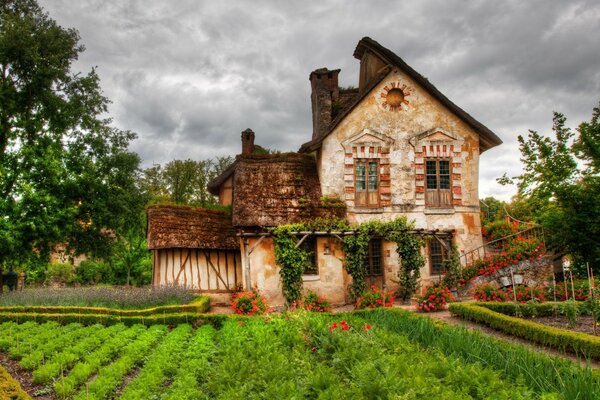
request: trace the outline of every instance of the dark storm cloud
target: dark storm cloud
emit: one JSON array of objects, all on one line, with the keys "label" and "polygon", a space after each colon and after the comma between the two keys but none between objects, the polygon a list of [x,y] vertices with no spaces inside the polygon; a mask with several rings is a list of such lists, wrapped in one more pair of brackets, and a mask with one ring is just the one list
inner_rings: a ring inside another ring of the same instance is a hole
[{"label": "dark storm cloud", "polygon": [[201,159],[240,152],[240,131],[249,127],[256,131],[258,144],[280,150],[294,150],[311,137],[309,73],[318,67],[341,68],[340,85],[357,85],[359,63],[352,56],[357,40],[368,35],[393,51],[428,79],[457,104],[498,134],[506,143],[481,155],[480,196],[497,195],[509,198],[515,188],[497,186],[494,180],[505,172],[514,176],[521,171],[516,137],[531,128],[549,134],[553,111],[564,111],[572,127],[589,118],[600,94],[600,5],[595,1],[442,1],[324,1],[320,2],[240,1],[207,2],[190,1],[165,2],[161,1],[40,0],[41,5],[63,26],[77,28],[87,49],[74,68],[86,71],[97,65],[105,93],[113,102],[109,112],[119,128],[133,130],[140,136],[132,145],[147,165],[185,158]]}]

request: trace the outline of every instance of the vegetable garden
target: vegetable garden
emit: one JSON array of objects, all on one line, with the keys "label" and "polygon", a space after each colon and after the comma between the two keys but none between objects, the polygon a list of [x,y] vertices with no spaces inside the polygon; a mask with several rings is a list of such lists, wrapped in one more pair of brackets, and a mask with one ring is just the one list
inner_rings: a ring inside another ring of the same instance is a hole
[{"label": "vegetable garden", "polygon": [[375,309],[346,314],[329,315],[300,311],[278,315],[248,317],[228,316],[219,326],[204,325],[194,329],[189,323],[172,327],[160,324],[150,326],[117,324],[110,326],[27,322],[23,323],[7,322],[0,324],[0,351],[15,359],[23,369],[29,371],[40,392],[52,393],[55,398],[93,399],[110,398],[133,399],[161,399],[356,398],[360,399],[391,398],[413,399],[430,398],[457,399],[591,399],[600,397],[600,375],[589,369],[583,369],[568,361],[529,351],[523,347],[498,341],[482,335],[435,322],[425,317],[396,309]]}]

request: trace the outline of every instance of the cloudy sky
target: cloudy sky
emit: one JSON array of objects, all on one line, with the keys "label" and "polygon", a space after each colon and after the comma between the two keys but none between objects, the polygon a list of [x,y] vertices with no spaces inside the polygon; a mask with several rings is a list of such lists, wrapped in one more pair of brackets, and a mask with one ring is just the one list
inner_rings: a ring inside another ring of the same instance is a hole
[{"label": "cloudy sky", "polygon": [[76,28],[86,49],[73,68],[86,72],[96,65],[105,95],[113,101],[109,112],[118,128],[135,131],[139,137],[131,146],[142,157],[144,166],[185,158],[200,159],[240,153],[240,132],[249,127],[256,132],[258,144],[278,150],[295,150],[311,136],[309,72],[320,67],[341,68],[340,85],[357,85],[359,63],[352,56],[357,41],[367,35],[396,53],[437,87],[445,95],[501,137],[504,144],[481,155],[480,197],[491,195],[507,199],[514,193],[514,188],[498,186],[494,180],[505,172],[513,176],[521,171],[516,137],[529,129],[550,133],[553,110],[565,113],[571,126],[588,119],[600,99],[600,4],[597,0],[477,1],[442,0],[412,1],[269,1],[39,0],[40,4],[63,26]]}]

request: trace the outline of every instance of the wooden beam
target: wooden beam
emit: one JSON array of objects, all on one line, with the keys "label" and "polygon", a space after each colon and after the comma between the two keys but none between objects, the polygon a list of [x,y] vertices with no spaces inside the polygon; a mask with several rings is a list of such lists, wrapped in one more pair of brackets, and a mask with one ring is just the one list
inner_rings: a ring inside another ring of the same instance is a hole
[{"label": "wooden beam", "polygon": [[213,269],[217,276],[221,281],[227,290],[231,290],[230,289],[225,282],[221,276],[220,273],[214,265],[210,259],[209,254],[207,251],[203,251],[206,258],[207,264]]},{"label": "wooden beam", "polygon": [[308,238],[310,234],[306,234],[296,243],[295,248],[297,248]]},{"label": "wooden beam", "polygon": [[258,240],[249,250],[248,254],[250,255],[257,247],[267,236],[266,235],[262,235]]},{"label": "wooden beam", "polygon": [[[178,283],[180,276],[186,265],[190,257],[191,249],[188,249],[188,252],[185,259],[184,260],[181,264],[180,267],[180,269],[177,276],[174,281],[174,283]],[[181,251],[184,249],[181,249],[180,252],[180,262],[181,262],[182,255],[181,257]]]}]

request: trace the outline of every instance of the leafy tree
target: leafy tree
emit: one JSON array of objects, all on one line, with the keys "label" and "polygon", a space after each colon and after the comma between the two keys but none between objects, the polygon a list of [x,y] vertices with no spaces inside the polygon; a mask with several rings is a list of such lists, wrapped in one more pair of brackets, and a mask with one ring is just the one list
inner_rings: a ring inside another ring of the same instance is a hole
[{"label": "leafy tree", "polygon": [[[600,265],[600,245],[597,238],[600,237],[600,203],[597,199],[600,195],[600,178],[599,174],[600,158],[600,107],[594,108],[591,121],[581,123],[577,129],[577,134],[565,126],[566,118],[560,113],[554,113],[553,126],[554,137],[543,136],[532,130],[526,138],[519,136],[520,149],[524,166],[524,173],[514,178],[518,185],[520,201],[526,203],[534,219],[547,228],[547,240],[553,249],[572,255],[576,265],[582,266],[586,261],[593,265]],[[511,181],[505,176],[499,181],[506,182]]]},{"label": "leafy tree", "polygon": [[128,144],[136,135],[111,127],[111,120],[104,117],[109,102],[101,93],[98,76],[94,69],[84,75],[71,72],[71,65],[83,50],[76,30],[62,28],[41,9],[34,0],[7,0],[0,3],[0,265],[18,265],[44,262],[57,243],[66,243],[74,252],[108,255],[112,236],[136,219],[144,203],[134,180],[139,163],[139,156],[128,151]]},{"label": "leafy tree", "polygon": [[195,161],[190,159],[184,160],[174,160],[168,163],[163,167],[155,165],[143,171],[140,181],[141,188],[151,203],[164,203],[183,204],[204,207],[210,207],[217,204],[215,197],[207,191],[207,184],[225,170],[233,162],[233,158],[226,156],[207,160]]},{"label": "leafy tree", "polygon": [[128,285],[132,284],[141,285],[150,283],[151,273],[151,256],[147,249],[145,233],[137,227],[132,227],[119,236],[114,244],[112,261],[115,274],[115,283]]}]

